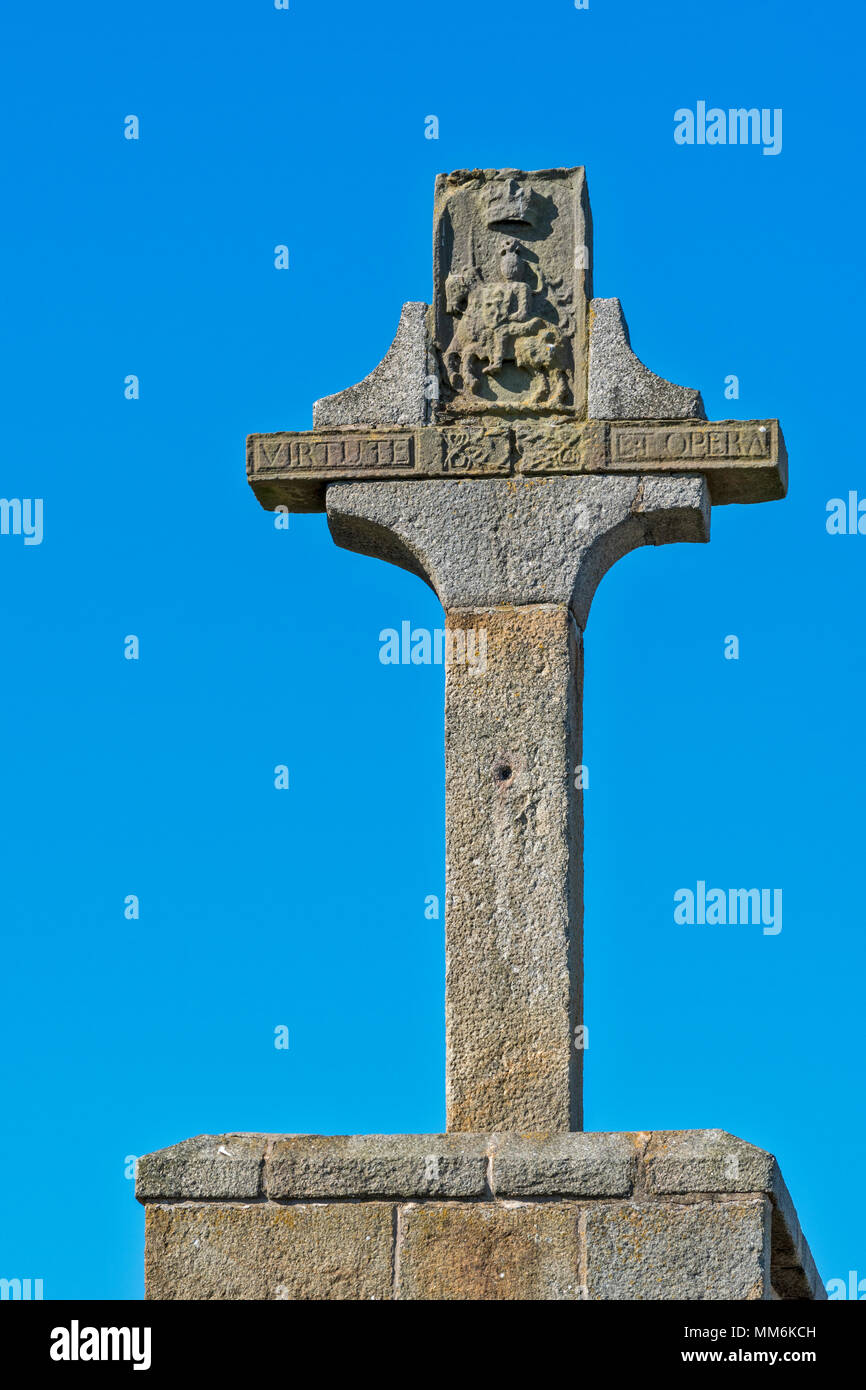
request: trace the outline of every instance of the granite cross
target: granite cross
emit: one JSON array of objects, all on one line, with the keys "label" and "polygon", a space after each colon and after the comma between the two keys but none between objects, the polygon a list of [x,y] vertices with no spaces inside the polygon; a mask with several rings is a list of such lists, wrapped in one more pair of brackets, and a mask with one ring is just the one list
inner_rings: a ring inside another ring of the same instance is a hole
[{"label": "granite cross", "polygon": [[446,1017],[448,1130],[564,1131],[582,1128],[582,822],[581,761],[582,636],[594,591],[609,566],[639,545],[709,540],[710,505],[769,501],[786,495],[786,453],[777,420],[707,422],[700,394],[654,376],[633,354],[618,299],[592,299],[591,216],[584,169],[473,170],[438,176],[435,193],[433,305],[406,304],[394,343],[379,366],[359,385],[315,403],[313,431],[251,435],[246,450],[249,481],[263,507],[326,512],[336,544],[408,569],[432,586],[446,610],[446,627],[486,661],[451,661],[446,668]]}]

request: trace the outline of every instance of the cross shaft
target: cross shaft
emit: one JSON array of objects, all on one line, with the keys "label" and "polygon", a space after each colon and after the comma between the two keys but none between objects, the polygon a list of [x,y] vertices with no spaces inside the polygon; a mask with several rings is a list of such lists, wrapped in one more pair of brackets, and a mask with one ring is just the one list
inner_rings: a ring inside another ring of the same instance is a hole
[{"label": "cross shaft", "polygon": [[453,660],[446,668],[446,1086],[450,1131],[568,1131],[582,1126],[582,782],[580,778],[583,634],[595,588],[612,563],[640,545],[708,541],[711,505],[770,501],[786,495],[788,457],[777,420],[707,422],[699,393],[656,377],[634,356],[618,301],[591,298],[591,213],[582,169],[539,171],[462,171],[436,180],[433,306],[406,305],[391,351],[363,383],[315,404],[313,431],[251,435],[246,449],[249,483],[263,507],[326,512],[336,544],[401,566],[427,581],[443,603],[454,650],[484,651],[484,663]]}]

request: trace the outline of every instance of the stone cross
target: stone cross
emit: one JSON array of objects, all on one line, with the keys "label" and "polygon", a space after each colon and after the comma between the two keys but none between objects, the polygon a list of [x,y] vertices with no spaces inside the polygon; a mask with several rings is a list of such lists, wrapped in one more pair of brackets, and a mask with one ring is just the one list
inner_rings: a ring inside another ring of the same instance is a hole
[{"label": "stone cross", "polygon": [[654,376],[633,354],[619,300],[592,298],[591,217],[584,169],[459,171],[436,178],[433,303],[405,305],[394,344],[363,383],[315,403],[313,431],[251,435],[247,452],[249,482],[263,507],[326,513],[337,545],[399,565],[429,583],[443,604],[454,653],[475,653],[475,661],[453,659],[446,666],[446,1012],[448,1129],[456,1131],[569,1131],[582,1126],[582,810],[581,775],[582,638],[595,588],[612,563],[640,545],[709,540],[710,505],[767,501],[785,496],[788,460],[777,420],[707,422],[700,394]]}]

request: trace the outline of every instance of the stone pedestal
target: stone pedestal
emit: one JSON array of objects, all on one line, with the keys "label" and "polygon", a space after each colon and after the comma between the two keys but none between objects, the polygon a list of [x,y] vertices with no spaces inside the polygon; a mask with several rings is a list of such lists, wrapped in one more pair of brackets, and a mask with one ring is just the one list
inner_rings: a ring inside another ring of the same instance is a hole
[{"label": "stone pedestal", "polygon": [[408,1136],[201,1136],[140,1159],[136,1194],[146,1208],[146,1297],[150,1299],[265,1300],[287,1299],[518,1300],[811,1300],[826,1296],[774,1156],[720,1130],[645,1133],[471,1134]]}]

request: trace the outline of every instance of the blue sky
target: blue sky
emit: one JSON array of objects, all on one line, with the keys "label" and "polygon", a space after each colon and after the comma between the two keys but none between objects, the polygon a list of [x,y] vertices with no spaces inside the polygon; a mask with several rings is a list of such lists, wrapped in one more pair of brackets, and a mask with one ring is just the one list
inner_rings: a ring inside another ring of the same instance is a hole
[{"label": "blue sky", "polygon": [[[310,427],[312,401],[364,377],[389,347],[403,301],[430,299],[433,175],[457,167],[587,165],[595,226],[595,294],[622,298],[636,352],[657,373],[702,390],[709,418],[780,416],[792,464],[786,502],[715,510],[712,544],[638,550],[607,574],[595,599],[586,637],[586,1126],[592,1129],[724,1128],[777,1154],[823,1277],[866,1276],[866,1216],[852,1198],[866,1144],[863,1086],[863,838],[866,536],[828,536],[827,501],[866,488],[859,406],[863,373],[862,8],[849,4],[595,0],[409,5],[392,0],[217,3],[67,4],[7,7],[3,23],[3,444],[0,495],[44,500],[43,544],[0,535],[3,756],[0,765],[2,1111],[0,1115],[0,1276],[43,1278],[46,1298],[141,1298],[143,1225],[125,1160],[203,1131],[424,1132],[444,1127],[443,922],[424,918],[425,897],[443,892],[442,668],[382,666],[377,635],[385,627],[442,625],[437,598],[414,576],[335,548],[322,516],[295,517],[279,532],[245,484],[245,434]],[[675,924],[673,893],[697,883],[784,889],[783,931]],[[783,110],[783,150],[675,144],[673,112],[697,104]],[[290,246],[290,270],[274,269],[275,245]],[[140,140],[123,139],[126,115],[140,117]],[[274,789],[275,765],[290,767],[290,790]],[[140,638],[140,660],[123,659],[128,634]],[[723,658],[727,635],[740,637],[739,660]],[[140,377],[140,399],[124,399],[127,375]],[[140,897],[139,921],[123,916],[128,894]],[[424,139],[427,115],[439,116],[439,140]],[[277,1026],[289,1028],[289,1050],[274,1049]]]}]

